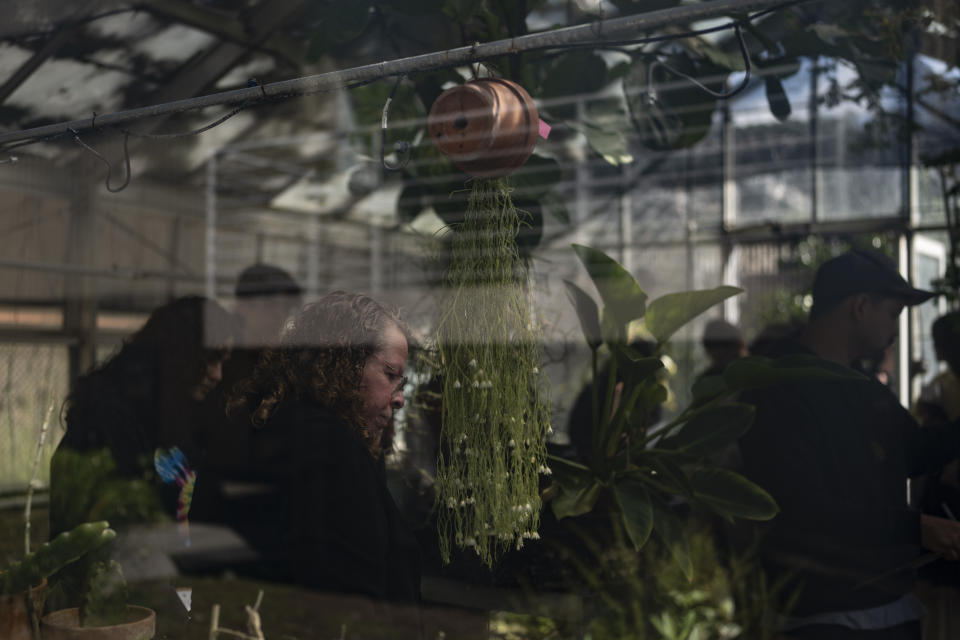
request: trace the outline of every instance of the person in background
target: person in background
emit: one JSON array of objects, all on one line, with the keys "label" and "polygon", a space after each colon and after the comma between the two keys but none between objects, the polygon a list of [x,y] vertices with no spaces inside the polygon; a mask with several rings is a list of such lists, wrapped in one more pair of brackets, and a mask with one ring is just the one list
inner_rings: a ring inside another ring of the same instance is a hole
[{"label": "person in background", "polygon": [[899,315],[905,306],[921,303],[935,294],[910,287],[887,257],[872,251],[854,250],[825,262],[816,273],[809,322],[800,337],[769,356],[806,355],[814,358],[808,366],[823,369],[823,378],[777,384],[742,395],[742,401],[756,406],[755,423],[740,441],[744,475],[768,491],[779,504],[780,513],[764,527],[758,552],[771,581],[786,580],[787,591],[797,595],[792,608],[780,618],[779,630],[792,639],[876,638],[920,640],[922,608],[913,593],[915,582],[913,567],[924,548],[951,560],[960,559],[960,523],[919,513],[906,504],[905,478],[933,470],[960,454],[960,429],[920,428],[887,387],[850,369],[857,359],[877,352],[895,341]]},{"label": "person in background", "polygon": [[[958,428],[956,422],[960,417],[960,312],[952,312],[937,318],[932,325],[931,331],[937,359],[946,363],[947,367],[924,386],[913,412],[923,427],[953,423],[953,428]],[[918,592],[927,610],[924,628],[925,638],[960,638],[960,613],[956,609],[956,604],[960,599],[960,584],[957,567],[952,563],[940,560],[921,568]],[[938,471],[911,484],[911,492],[914,497],[914,503],[923,513],[944,518],[955,519],[960,516],[960,460],[954,459]]]},{"label": "person in background", "polygon": [[[248,538],[261,554],[264,567],[274,579],[322,590],[401,602],[417,602],[420,594],[420,556],[417,544],[388,491],[383,460],[382,438],[392,425],[394,413],[404,406],[403,390],[410,338],[407,327],[396,311],[364,295],[336,291],[305,307],[290,320],[278,348],[266,350],[252,377],[240,385],[229,404],[230,415],[245,416],[255,428],[253,464],[271,479],[279,490],[258,514],[260,529]],[[259,438],[268,438],[270,446],[259,447]]]},{"label": "person in background", "polygon": [[235,288],[236,301],[234,311],[238,317],[241,327],[241,333],[237,346],[246,349],[260,349],[278,344],[280,333],[285,322],[302,304],[302,288],[288,272],[273,265],[258,263],[245,268],[238,277]]},{"label": "person in background", "polygon": [[948,367],[937,375],[921,391],[916,410],[920,424],[936,424],[954,421],[960,418],[960,312],[952,312],[937,318],[932,325],[931,331],[937,360],[945,362]]},{"label": "person in background", "polygon": [[[167,516],[176,515],[179,488],[163,483],[155,466],[155,454],[175,448],[182,452],[186,465],[201,476],[206,465],[197,442],[200,403],[220,384],[224,362],[229,358],[235,329],[232,318],[217,302],[193,295],[173,301],[153,311],[142,328],[126,339],[117,353],[79,378],[64,404],[66,433],[58,446],[51,464],[51,533],[55,535],[89,519],[108,519],[115,525],[149,515],[135,505],[109,502],[110,495],[94,495],[84,490],[79,480],[90,470],[76,466],[103,450],[110,458],[102,464],[113,466],[116,478],[146,483],[157,493]],[[192,515],[200,514],[207,508],[214,509],[217,501],[200,490],[193,500]]]},{"label": "person in background", "polygon": [[[258,361],[266,348],[278,346],[285,321],[302,305],[302,288],[286,270],[267,264],[254,264],[244,269],[238,277],[235,287],[235,301],[234,313],[239,329],[238,339],[230,359],[223,368],[223,381],[217,390],[208,397],[204,404],[205,419],[201,445],[210,468],[216,471],[218,482],[229,483],[234,480],[244,482],[257,473],[250,474],[252,431],[248,421],[230,420],[226,413],[227,397],[239,382],[251,376]],[[240,509],[230,509],[232,517],[238,515]],[[230,493],[225,486],[225,496]]]},{"label": "person in background", "polygon": [[728,365],[732,362],[747,355],[744,339],[739,329],[734,325],[720,318],[716,318],[711,320],[706,324],[702,338],[702,345],[710,363],[709,367],[699,375],[698,379],[707,376],[722,374]]}]

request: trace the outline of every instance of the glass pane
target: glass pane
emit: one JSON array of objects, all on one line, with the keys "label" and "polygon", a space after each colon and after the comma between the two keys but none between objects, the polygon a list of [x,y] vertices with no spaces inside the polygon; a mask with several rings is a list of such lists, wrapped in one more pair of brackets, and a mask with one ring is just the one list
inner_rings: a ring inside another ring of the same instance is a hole
[{"label": "glass pane", "polygon": [[[745,225],[762,221],[780,221],[789,222],[809,220],[812,214],[810,191],[814,148],[811,142],[809,126],[809,91],[811,62],[804,60],[798,71],[792,73],[781,83],[791,107],[791,113],[784,122],[780,122],[771,114],[765,83],[758,80],[763,74],[751,83],[750,88],[730,104],[733,128],[733,143],[736,155],[735,172],[737,195],[736,224]],[[779,71],[771,68],[770,73]]]},{"label": "glass pane", "polygon": [[818,176],[820,189],[818,201],[818,217],[823,220],[854,219],[903,215],[904,209],[902,192],[905,173],[903,161],[907,149],[901,120],[906,111],[906,101],[896,92],[890,89],[879,96],[879,107],[870,108],[865,100],[858,101],[848,97],[857,93],[858,73],[849,63],[822,58],[818,67],[818,95],[822,101],[817,122]]}]

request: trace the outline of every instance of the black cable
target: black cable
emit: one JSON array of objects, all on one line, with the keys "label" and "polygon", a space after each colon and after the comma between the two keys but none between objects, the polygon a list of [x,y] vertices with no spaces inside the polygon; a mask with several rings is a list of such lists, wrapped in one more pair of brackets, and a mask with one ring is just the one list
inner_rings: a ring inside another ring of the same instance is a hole
[{"label": "black cable", "polygon": [[126,176],[123,182],[120,186],[115,188],[111,187],[110,182],[113,167],[109,160],[93,148],[81,140],[78,133],[72,130],[74,141],[87,150],[104,163],[107,168],[107,172],[105,180],[105,186],[108,191],[112,193],[117,193],[124,190],[129,184],[131,177],[131,173],[130,156],[128,148],[129,133],[125,133],[123,141],[123,147],[125,163]]}]

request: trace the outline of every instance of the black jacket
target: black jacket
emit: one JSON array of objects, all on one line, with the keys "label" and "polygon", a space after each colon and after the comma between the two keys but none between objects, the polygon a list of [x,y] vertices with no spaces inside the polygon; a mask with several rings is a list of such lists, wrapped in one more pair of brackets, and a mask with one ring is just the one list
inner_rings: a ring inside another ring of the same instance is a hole
[{"label": "black jacket", "polygon": [[[768,572],[788,578],[788,585],[801,588],[792,615],[801,616],[816,612],[864,609],[891,602],[913,589],[914,571],[906,566],[920,556],[920,513],[907,506],[905,478],[933,470],[960,453],[960,429],[921,429],[888,389],[876,381],[866,378],[849,380],[822,380],[782,385],[745,394],[744,401],[757,406],[756,422],[740,442],[745,475],[771,493],[782,512],[766,526],[760,553]],[[790,350],[811,355],[797,344]]]},{"label": "black jacket", "polygon": [[[261,529],[270,533],[260,540],[260,552],[272,563],[279,579],[327,591],[364,595],[379,599],[415,603],[420,597],[420,558],[418,546],[388,490],[383,464],[370,455],[360,437],[321,405],[288,400],[265,425],[262,435],[269,436],[270,445],[259,449],[254,435],[254,457],[257,468],[277,482],[276,501],[257,515]],[[285,443],[284,447],[276,447],[278,441]]]}]

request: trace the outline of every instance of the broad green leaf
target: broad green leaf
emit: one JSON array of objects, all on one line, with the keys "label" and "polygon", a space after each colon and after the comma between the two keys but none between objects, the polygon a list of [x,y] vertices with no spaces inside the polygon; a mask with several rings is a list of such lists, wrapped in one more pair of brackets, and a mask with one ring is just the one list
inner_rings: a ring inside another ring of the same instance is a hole
[{"label": "broad green leaf", "polygon": [[688,540],[686,534],[679,518],[666,503],[658,498],[653,498],[652,503],[654,518],[654,533],[664,546],[668,548],[675,561],[688,580],[693,580],[693,569]]},{"label": "broad green leaf", "polygon": [[658,445],[663,448],[673,448],[696,456],[709,455],[736,441],[750,429],[755,413],[755,408],[746,404],[724,404],[697,415],[688,422],[675,435],[665,439]]},{"label": "broad green leaf", "polygon": [[618,377],[624,381],[627,387],[637,384],[664,367],[662,360],[655,356],[645,356],[627,345],[619,344],[613,346],[614,354],[617,359]]},{"label": "broad green leaf", "polygon": [[556,476],[557,473],[568,475],[578,476],[591,475],[592,473],[589,467],[573,460],[552,455],[548,455],[548,460],[552,470]]},{"label": "broad green leaf", "polygon": [[710,468],[696,469],[688,475],[694,488],[696,498],[719,514],[728,517],[736,517],[757,520],[768,520],[774,517],[779,510],[774,500],[766,491],[737,473],[726,469]]},{"label": "broad green leaf", "polygon": [[587,513],[592,510],[602,490],[602,485],[595,480],[584,486],[569,487],[559,484],[559,491],[557,495],[551,502],[553,511],[558,520],[567,517],[573,517]]},{"label": "broad green leaf", "polygon": [[551,502],[552,509],[558,519],[580,515],[589,512],[593,507],[602,491],[602,487],[588,467],[574,461],[554,456],[549,456],[548,461],[558,488],[558,494]]},{"label": "broad green leaf", "polygon": [[624,324],[632,320],[643,316],[646,308],[646,296],[632,275],[614,260],[601,251],[583,245],[573,244],[573,248],[584,265],[595,285],[605,306],[605,310],[611,312],[616,320]]},{"label": "broad green leaf", "polygon": [[726,392],[727,387],[722,374],[703,376],[699,377],[694,383],[691,389],[692,399],[692,405],[697,406]]},{"label": "broad green leaf", "polygon": [[679,464],[670,458],[670,454],[665,454],[657,452],[645,452],[643,461],[651,470],[651,479],[671,490],[675,494],[693,498],[694,490],[686,472]]},{"label": "broad green leaf", "polygon": [[616,499],[621,511],[622,520],[628,535],[637,551],[645,544],[649,537],[653,527],[653,513],[650,498],[642,482],[636,478],[626,477],[616,482],[614,489]]},{"label": "broad green leaf", "polygon": [[739,359],[730,364],[724,372],[723,378],[729,391],[741,391],[749,389],[758,389],[776,385],[812,381],[835,380],[865,380],[865,376],[847,367],[813,356],[800,355],[781,358],[775,360],[757,356],[752,356]]},{"label": "broad green leaf", "polygon": [[568,280],[563,280],[566,286],[568,298],[576,311],[583,332],[588,345],[592,350],[597,348],[600,344],[602,339],[598,306],[593,298],[574,283]]},{"label": "broad green leaf", "polygon": [[607,306],[601,313],[601,333],[603,341],[608,344],[622,344],[626,343],[628,332],[628,324],[621,319]]},{"label": "broad green leaf", "polygon": [[772,76],[767,76],[765,79],[765,85],[767,101],[771,112],[777,120],[782,122],[788,119],[791,114],[791,105],[780,80]]},{"label": "broad green leaf", "polygon": [[590,146],[609,164],[616,166],[632,163],[635,157],[630,151],[628,143],[621,129],[596,125],[586,123],[578,128],[585,136]]},{"label": "broad green leaf", "polygon": [[729,286],[723,286],[712,289],[682,292],[665,295],[651,302],[647,310],[645,320],[647,328],[659,343],[663,343],[678,330],[691,320],[710,308],[728,298],[742,292],[740,288]]}]

